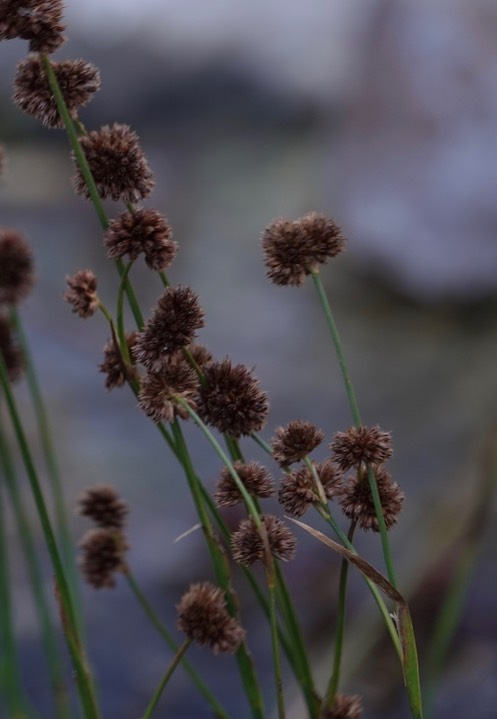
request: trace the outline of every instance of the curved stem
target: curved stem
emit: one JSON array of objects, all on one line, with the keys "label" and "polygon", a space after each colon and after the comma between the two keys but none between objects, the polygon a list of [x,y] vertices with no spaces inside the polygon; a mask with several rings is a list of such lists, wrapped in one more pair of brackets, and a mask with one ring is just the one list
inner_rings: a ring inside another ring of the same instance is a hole
[{"label": "curved stem", "polygon": [[145,712],[142,719],[150,719],[155,709],[168,682],[191,644],[191,640],[188,639],[179,647],[157,689],[152,698],[152,699]]}]

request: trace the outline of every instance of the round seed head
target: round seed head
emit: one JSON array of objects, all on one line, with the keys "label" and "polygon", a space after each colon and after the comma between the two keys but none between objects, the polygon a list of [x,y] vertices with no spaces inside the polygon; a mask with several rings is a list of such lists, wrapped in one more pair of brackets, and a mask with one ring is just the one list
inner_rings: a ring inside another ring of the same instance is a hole
[{"label": "round seed head", "polygon": [[[267,498],[273,494],[273,485],[270,473],[264,466],[253,461],[248,463],[237,462],[233,465],[239,477],[249,493],[260,498]],[[224,467],[217,485],[215,499],[218,506],[232,506],[243,502],[242,496],[233,478],[227,468]]]},{"label": "round seed head", "polygon": [[143,253],[147,264],[152,270],[166,270],[171,266],[177,251],[177,243],[172,240],[172,230],[165,217],[153,209],[139,209],[132,213],[128,212],[121,214],[119,218],[111,222],[105,234],[105,243],[107,250],[107,256],[111,259],[117,259],[128,255],[131,260],[136,260],[139,255]]},{"label": "round seed head", "polygon": [[377,465],[383,464],[386,460],[392,456],[391,433],[382,431],[378,426],[370,427],[350,427],[346,432],[338,432],[330,445],[336,463],[345,471],[355,467],[360,467],[362,463]]},{"label": "round seed head", "polygon": [[[356,521],[363,530],[372,530],[379,533],[379,527],[370,488],[366,469],[360,469],[357,474],[350,477],[342,483],[338,496],[338,501],[343,512],[350,519]],[[393,527],[402,508],[404,496],[399,487],[391,478],[390,474],[380,467],[375,467],[374,471],[384,519],[387,530]]]},{"label": "round seed head", "polygon": [[24,368],[24,361],[22,352],[14,338],[11,325],[7,317],[0,315],[0,352],[6,367],[7,373],[11,382],[15,382],[21,378]]},{"label": "round seed head", "polygon": [[93,315],[97,312],[99,305],[99,299],[97,293],[97,279],[95,274],[90,270],[81,270],[70,276],[66,276],[66,280],[68,287],[63,296],[65,300],[72,306],[72,311],[77,314],[82,318],[87,318]]},{"label": "round seed head", "polygon": [[0,0],[0,40],[17,38],[29,40],[29,52],[51,54],[66,41],[62,34],[65,28],[61,21],[63,16],[63,0]]},{"label": "round seed head", "polygon": [[115,575],[126,569],[125,560],[125,552],[129,547],[120,531],[107,528],[101,528],[88,531],[80,543],[81,556],[80,561],[80,568],[84,578],[90,585],[97,589],[106,587],[110,588],[115,586]]},{"label": "round seed head", "polygon": [[22,235],[14,230],[0,228],[0,304],[16,304],[27,296],[30,292],[34,283],[33,255],[30,246]]},{"label": "round seed head", "polygon": [[78,513],[82,516],[90,518],[101,528],[114,529],[120,530],[124,528],[129,510],[128,505],[119,496],[115,489],[109,486],[97,486],[86,490],[78,500]]},{"label": "round seed head", "polygon": [[147,373],[143,379],[139,395],[139,407],[155,422],[172,422],[176,416],[187,419],[189,414],[178,402],[178,397],[182,397],[194,410],[196,406],[196,397],[198,386],[198,378],[195,372],[184,360],[183,362],[172,362],[165,366],[157,373]]},{"label": "round seed head", "polygon": [[303,459],[315,449],[324,440],[324,433],[318,428],[310,422],[306,421],[295,420],[290,422],[286,427],[278,427],[275,432],[275,437],[271,440],[271,444],[275,461],[284,467],[288,466]]},{"label": "round seed head", "polygon": [[[116,387],[122,387],[128,379],[137,378],[137,373],[134,366],[125,364],[123,356],[112,337],[105,345],[103,350],[104,360],[99,366],[99,371],[106,374],[105,386],[109,391]],[[136,342],[138,333],[136,332],[126,333],[126,342],[131,360],[133,360],[132,350]]]},{"label": "round seed head", "polygon": [[[249,567],[257,561],[263,561],[265,557],[265,546],[259,528],[255,525],[254,518],[250,517],[241,521],[239,527],[232,535],[233,560]],[[294,557],[296,548],[296,538],[283,521],[272,515],[263,515],[261,518],[265,529],[271,554],[283,561],[289,561]]]}]

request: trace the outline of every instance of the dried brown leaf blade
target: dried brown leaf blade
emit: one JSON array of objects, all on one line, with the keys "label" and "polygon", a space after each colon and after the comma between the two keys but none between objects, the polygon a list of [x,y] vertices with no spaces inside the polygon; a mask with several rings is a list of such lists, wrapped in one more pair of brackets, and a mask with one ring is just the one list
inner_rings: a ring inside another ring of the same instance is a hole
[{"label": "dried brown leaf blade", "polygon": [[330,548],[353,565],[368,579],[372,582],[390,599],[396,604],[397,612],[397,627],[402,650],[402,667],[413,719],[422,719],[423,715],[418,661],[414,630],[408,604],[402,595],[378,570],[357,554],[331,539],[321,532],[298,520],[288,517],[293,522],[309,533],[315,538]]}]

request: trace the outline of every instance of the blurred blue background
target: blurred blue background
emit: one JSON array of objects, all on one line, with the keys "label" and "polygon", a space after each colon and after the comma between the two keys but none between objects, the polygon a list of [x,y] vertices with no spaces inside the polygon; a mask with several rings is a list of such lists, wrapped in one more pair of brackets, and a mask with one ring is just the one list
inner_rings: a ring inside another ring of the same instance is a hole
[{"label": "blurred blue background", "polygon": [[[313,289],[275,288],[265,278],[258,237],[274,216],[295,218],[312,209],[334,216],[349,238],[347,253],[324,269],[323,275],[343,338],[364,421],[392,431],[395,451],[390,470],[407,495],[402,519],[391,535],[402,585],[411,598],[423,649],[433,630],[433,619],[482,493],[482,446],[494,435],[497,343],[497,5],[489,0],[420,0],[416,3],[387,0],[316,0],[312,3],[143,0],[139,3],[67,0],[68,42],[54,58],[83,58],[99,66],[103,88],[80,116],[89,130],[115,121],[129,123],[139,134],[158,185],[146,204],[167,214],[181,248],[169,279],[194,286],[207,313],[200,339],[215,353],[253,366],[272,402],[266,436],[293,418],[311,419],[323,428],[327,439],[352,424],[337,365]],[[23,231],[35,249],[38,283],[23,310],[53,424],[70,512],[84,487],[104,482],[117,486],[130,505],[131,564],[161,616],[173,627],[176,604],[190,582],[211,576],[199,533],[172,543],[196,521],[182,473],[126,389],[106,393],[97,369],[108,330],[98,317],[82,322],[61,299],[65,275],[89,266],[98,273],[101,297],[113,308],[117,282],[114,268],[104,257],[101,232],[91,205],[72,194],[67,141],[62,131],[48,131],[13,107],[9,99],[16,62],[26,54],[24,42],[1,44],[0,135],[10,161],[0,184],[0,224]],[[105,716],[133,719],[141,715],[164,670],[169,657],[121,582],[114,591],[84,592],[92,664],[97,673]],[[497,651],[495,504],[485,496],[487,513],[480,525],[481,549],[438,695],[436,717],[495,719]],[[408,719],[399,670],[389,646],[375,643],[380,626],[360,579],[352,578],[346,689],[364,695],[365,718]],[[338,559],[301,535],[297,558],[287,570],[323,687],[330,664]],[[36,623],[22,563],[14,563],[17,623],[27,660],[26,678],[36,704],[45,707],[44,676],[33,669],[39,659]],[[236,719],[248,716],[229,660],[194,654]],[[180,672],[164,700],[162,717],[210,717]],[[268,706],[272,703],[269,638],[251,601],[244,611],[251,646],[267,680]],[[194,428],[187,428],[193,455],[206,484],[212,487],[221,468]],[[139,261],[134,276],[145,313],[151,308],[162,289]],[[359,549],[381,567],[376,537],[359,537]],[[289,683],[289,718],[304,715]],[[75,543],[87,527],[79,518],[71,516]],[[262,458],[247,441],[246,455]],[[12,526],[12,554],[17,557],[15,530]],[[111,218],[122,209],[108,205]],[[22,386],[19,400],[29,406]]]}]

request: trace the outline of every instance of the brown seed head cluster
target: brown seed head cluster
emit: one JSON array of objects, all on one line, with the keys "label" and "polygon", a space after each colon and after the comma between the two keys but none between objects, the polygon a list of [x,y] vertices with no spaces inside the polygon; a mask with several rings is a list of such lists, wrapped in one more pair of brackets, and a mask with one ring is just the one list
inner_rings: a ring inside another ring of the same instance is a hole
[{"label": "brown seed head cluster", "polygon": [[324,433],[318,428],[310,422],[306,421],[295,420],[290,422],[286,427],[278,427],[275,431],[276,436],[271,441],[271,445],[275,461],[284,467],[288,466],[303,459],[317,447],[324,440]]},{"label": "brown seed head cluster", "polygon": [[78,499],[78,513],[82,516],[90,518],[101,528],[120,530],[124,529],[129,509],[126,502],[122,500],[114,488],[109,486],[98,486],[86,490],[82,496]]},{"label": "brown seed head cluster", "polygon": [[354,467],[358,468],[363,464],[381,465],[392,455],[391,434],[383,431],[378,427],[350,427],[346,432],[338,432],[330,445],[335,460],[345,472]]},{"label": "brown seed head cluster", "polygon": [[87,318],[93,315],[97,312],[99,305],[99,299],[97,293],[97,279],[95,274],[90,270],[81,270],[70,276],[66,276],[66,280],[68,288],[64,294],[64,298],[72,307],[72,311],[77,314],[82,318]]},{"label": "brown seed head cluster", "polygon": [[173,361],[162,367],[160,371],[147,373],[143,379],[139,395],[139,407],[155,422],[172,422],[176,416],[187,419],[189,414],[178,402],[178,397],[182,397],[194,410],[196,406],[196,396],[198,388],[198,378],[195,372],[185,360],[181,361]]},{"label": "brown seed head cluster", "polygon": [[[241,521],[238,529],[232,535],[233,560],[249,567],[257,561],[263,561],[265,557],[265,547],[261,532],[256,525],[254,518],[250,517]],[[266,533],[271,554],[283,561],[289,561],[294,557],[296,548],[296,538],[283,521],[272,515],[262,515],[262,520]]]},{"label": "brown seed head cluster", "polygon": [[[110,198],[116,201],[120,199],[126,202],[135,202],[148,196],[151,192],[154,186],[153,176],[139,142],[138,135],[130,129],[128,125],[115,123],[112,127],[104,125],[99,131],[92,131],[80,139],[81,144],[100,195],[103,199]],[[76,173],[73,180],[76,193],[90,198],[90,194],[80,169],[73,154],[73,160],[76,166]]]},{"label": "brown seed head cluster", "polygon": [[16,304],[27,296],[31,291],[34,281],[33,257],[31,249],[22,235],[14,230],[0,228],[0,304]]},{"label": "brown seed head cluster", "polygon": [[128,212],[121,214],[119,218],[111,222],[104,238],[108,258],[117,259],[128,255],[130,260],[136,260],[139,255],[143,253],[147,264],[150,269],[158,271],[168,269],[174,260],[177,250],[177,244],[172,238],[172,230],[166,218],[154,209],[139,209],[132,213]]},{"label": "brown seed head cluster", "polygon": [[319,719],[359,719],[362,715],[362,703],[360,697],[356,695],[351,695],[337,694],[331,708],[324,711]]},{"label": "brown seed head cluster", "polygon": [[[237,462],[233,465],[240,479],[247,490],[250,494],[262,498],[266,498],[272,495],[274,490],[271,476],[267,469],[262,465],[254,461],[246,463]],[[226,467],[224,467],[217,485],[215,496],[215,500],[218,506],[232,506],[243,502],[242,496],[233,478]]]},{"label": "brown seed head cluster", "polygon": [[134,351],[136,359],[141,363],[151,372],[159,372],[163,366],[169,362],[171,354],[192,342],[198,329],[204,327],[204,312],[199,303],[197,296],[190,287],[175,286],[167,288],[159,300],[152,316],[147,322],[143,331],[139,334]]},{"label": "brown seed head cluster", "polygon": [[3,359],[10,380],[14,382],[21,378],[24,367],[24,362],[21,350],[14,338],[11,326],[8,318],[0,314],[0,353]]},{"label": "brown seed head cluster", "polygon": [[204,582],[191,585],[189,589],[183,596],[177,608],[178,612],[178,629],[186,634],[188,638],[201,645],[209,645],[214,654],[223,653],[235,653],[245,636],[245,632],[236,618],[230,616],[227,610],[223,591],[209,582]]},{"label": "brown seed head cluster", "polygon": [[315,270],[317,265],[322,264],[339,254],[344,248],[345,240],[338,225],[332,219],[316,213],[312,212],[295,221],[279,219],[272,222],[264,231],[262,241],[268,278],[277,285],[300,286],[304,284],[305,276]]},{"label": "brown seed head cluster", "polygon": [[259,431],[264,426],[269,408],[267,394],[260,389],[258,381],[250,370],[244,365],[240,364],[233,366],[229,358],[222,361],[214,362],[205,369],[204,380],[199,390],[198,412],[204,422],[214,427],[221,433],[227,433],[236,438]]},{"label": "brown seed head cluster", "polygon": [[[103,350],[104,360],[99,367],[99,371],[106,374],[105,385],[106,389],[110,391],[114,388],[123,386],[127,380],[137,376],[135,367],[131,365],[126,364],[120,350],[116,345],[114,338],[111,338],[105,345]],[[126,333],[126,342],[131,360],[133,360],[132,350],[135,345],[138,333],[136,332]]]},{"label": "brown seed head cluster", "polygon": [[[356,474],[344,481],[340,489],[338,500],[342,510],[349,519],[356,521],[363,530],[372,530],[378,533],[379,527],[367,474],[367,470],[363,468]],[[390,474],[380,467],[374,467],[374,472],[383,514],[387,530],[391,529],[395,524],[402,507],[404,496],[399,487],[392,479]]]},{"label": "brown seed head cluster", "polygon": [[110,588],[115,586],[115,576],[118,572],[126,570],[125,557],[126,550],[129,548],[121,531],[110,528],[96,528],[88,531],[79,545],[81,553],[80,568],[84,578],[90,585],[97,589],[106,587]]},{"label": "brown seed head cluster", "polygon": [[[309,467],[305,466],[298,470],[284,475],[282,479],[278,495],[278,499],[287,514],[298,517],[302,516],[312,504],[320,499],[313,475]],[[314,465],[326,498],[330,500],[338,495],[342,479],[341,473],[331,461],[327,460]]]},{"label": "brown seed head cluster", "polygon": [[51,54],[64,43],[65,39],[62,34],[65,28],[61,21],[63,16],[63,0],[0,0],[0,40],[17,38],[29,40],[29,51]]},{"label": "brown seed head cluster", "polygon": [[[61,118],[39,56],[33,55],[18,63],[18,67],[14,82],[14,102],[23,112],[40,120],[42,124],[50,128],[62,128],[64,124]],[[76,117],[77,111],[91,100],[92,96],[100,87],[100,76],[96,67],[82,60],[65,60],[51,63],[69,112],[73,118]]]}]

